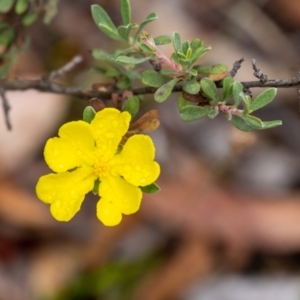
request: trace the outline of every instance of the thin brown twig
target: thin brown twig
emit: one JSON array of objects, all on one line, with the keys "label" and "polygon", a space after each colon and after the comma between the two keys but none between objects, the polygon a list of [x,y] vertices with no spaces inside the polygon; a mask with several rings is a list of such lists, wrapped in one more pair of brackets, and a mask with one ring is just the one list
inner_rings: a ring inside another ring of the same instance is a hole
[{"label": "thin brown twig", "polygon": [[237,74],[237,72],[241,67],[242,63],[246,60],[245,59],[243,56],[241,59],[237,61],[233,64],[233,68],[232,69],[229,73],[230,76],[233,77]]},{"label": "thin brown twig", "polygon": [[[27,90],[32,89],[44,92],[67,95],[77,97],[86,100],[94,97],[99,98],[105,101],[111,99],[111,96],[113,93],[122,94],[123,90],[115,90],[108,92],[104,92],[92,90],[93,89],[88,90],[78,87],[72,87],[64,85],[43,80],[27,80],[15,79],[17,80],[5,81],[0,81],[0,88],[5,91]],[[300,87],[300,77],[296,76],[292,78],[280,79],[276,79],[268,80],[264,82],[258,81],[249,81],[241,82],[246,89],[253,88],[262,88],[266,87],[285,88]],[[134,95],[139,95],[152,94],[156,92],[157,88],[151,87],[139,87],[131,90]],[[174,87],[173,92],[182,92],[182,84],[180,83]],[[218,87],[222,86],[218,83],[216,83]]]},{"label": "thin brown twig", "polygon": [[1,88],[0,89],[0,95],[2,100],[2,104],[4,116],[7,129],[10,130],[12,129],[12,127],[9,116],[9,112],[11,108],[9,104],[8,100],[5,94],[5,90]]},{"label": "thin brown twig", "polygon": [[69,72],[73,69],[79,64],[83,61],[83,57],[79,55],[77,55],[69,62],[60,68],[51,72],[46,78],[47,80],[52,81],[58,77],[60,77],[64,75],[65,73]]}]

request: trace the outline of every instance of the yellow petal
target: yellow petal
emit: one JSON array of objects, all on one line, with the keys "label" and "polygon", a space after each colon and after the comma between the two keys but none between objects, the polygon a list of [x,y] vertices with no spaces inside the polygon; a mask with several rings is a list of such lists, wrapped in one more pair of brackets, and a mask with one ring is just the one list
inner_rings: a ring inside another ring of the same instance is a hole
[{"label": "yellow petal", "polygon": [[51,212],[54,218],[60,221],[68,221],[79,211],[82,201],[84,200],[85,194],[92,190],[94,184],[95,176],[91,167],[82,167],[71,172],[67,172],[55,174],[49,174],[41,177],[38,182],[36,188],[36,192],[39,199],[46,203],[51,204]]},{"label": "yellow petal", "polygon": [[97,216],[102,223],[107,226],[113,226],[117,225],[121,222],[122,218],[122,214],[119,208],[114,205],[111,201],[106,198],[102,198],[97,204]]},{"label": "yellow petal", "polygon": [[154,182],[158,177],[160,173],[160,167],[157,162],[153,161],[155,154],[155,148],[153,143],[150,137],[145,135],[134,135],[128,139],[121,153],[117,155],[109,162],[115,172],[122,176],[126,181],[136,186],[145,186],[150,184]]},{"label": "yellow petal", "polygon": [[[105,208],[105,211],[109,211],[111,216],[119,220],[118,214],[119,212],[126,215],[129,215],[137,212],[140,207],[142,198],[142,192],[138,187],[134,186],[127,182],[123,179],[119,177],[108,176],[103,179],[100,184],[99,190],[99,194],[101,198],[100,202],[104,200],[104,204],[100,206],[102,209]],[[98,209],[97,214],[98,218],[105,224],[109,221],[104,218],[107,214]]]},{"label": "yellow petal", "polygon": [[51,169],[56,172],[64,172],[71,169],[75,167],[84,166],[92,166],[94,162],[95,156],[95,151],[94,140],[91,125],[83,121],[77,121],[75,122],[70,122],[63,125],[59,130],[59,134],[60,138],[52,138],[47,141],[44,151],[44,154],[46,162]]},{"label": "yellow petal", "polygon": [[117,150],[119,144],[122,138],[129,128],[129,124],[131,117],[128,112],[121,112],[114,108],[105,108],[96,114],[95,118],[92,120],[91,124],[96,142],[98,155],[102,157],[105,160],[109,159],[114,156]]}]

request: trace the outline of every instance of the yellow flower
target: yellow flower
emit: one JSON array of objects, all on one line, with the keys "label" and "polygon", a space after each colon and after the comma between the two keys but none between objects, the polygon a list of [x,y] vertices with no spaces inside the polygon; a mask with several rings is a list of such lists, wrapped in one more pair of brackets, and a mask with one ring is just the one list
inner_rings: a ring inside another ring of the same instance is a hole
[{"label": "yellow flower", "polygon": [[45,160],[49,167],[55,172],[41,177],[38,182],[36,188],[37,195],[42,201],[51,205],[50,210],[54,218],[60,221],[69,221],[79,210],[86,194],[93,189],[95,180],[100,179],[99,193],[100,199],[97,204],[97,216],[106,226],[113,226],[119,224],[122,218],[122,214],[129,215],[138,211],[142,197],[140,186],[146,186],[154,182],[160,174],[160,165],[154,161],[155,149],[150,137],[139,134],[129,138],[120,153],[117,153],[121,139],[128,130],[131,117],[128,112],[121,112],[113,108],[106,108],[96,114],[90,125],[83,121],[75,121],[64,124],[59,130],[59,137],[52,138],[47,141],[44,151]]}]

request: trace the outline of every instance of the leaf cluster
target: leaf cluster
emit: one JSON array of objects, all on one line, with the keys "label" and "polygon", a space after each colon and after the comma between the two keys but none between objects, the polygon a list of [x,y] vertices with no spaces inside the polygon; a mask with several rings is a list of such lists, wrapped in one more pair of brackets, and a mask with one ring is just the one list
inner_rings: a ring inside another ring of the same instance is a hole
[{"label": "leaf cluster", "polygon": [[2,15],[0,22],[0,62],[1,60],[0,69],[0,79],[5,78],[9,71],[13,63],[17,58],[19,53],[26,50],[29,45],[29,36],[26,31],[26,27],[33,25],[38,19],[40,15],[43,15],[43,23],[48,24],[55,15],[57,11],[57,5],[59,0],[44,0],[40,1],[32,0],[0,0],[0,12]]},{"label": "leaf cluster", "polygon": [[[213,120],[221,111],[235,127],[243,131],[251,131],[255,129],[268,129],[282,124],[279,120],[265,122],[252,115],[253,112],[269,104],[274,98],[276,94],[276,89],[270,88],[264,91],[254,99],[245,93],[243,85],[228,75],[228,67],[223,64],[209,66],[197,65],[196,62],[212,47],[203,45],[203,41],[197,38],[192,41],[183,41],[179,33],[175,31],[172,36],[164,35],[154,38],[148,33],[143,30],[145,25],[157,18],[157,14],[151,13],[140,25],[131,22],[131,10],[129,0],[121,0],[120,5],[123,24],[116,27],[106,12],[98,5],[92,5],[92,16],[99,29],[110,38],[125,42],[130,46],[122,50],[118,50],[109,55],[101,50],[93,50],[94,58],[104,60],[111,68],[102,70],[108,77],[114,78],[117,88],[129,89],[133,80],[140,79],[144,85],[157,88],[153,99],[162,104],[171,94],[176,86],[182,90],[178,98],[178,106],[180,118],[184,121],[194,121],[207,116]],[[165,69],[157,68],[144,70],[141,75],[135,71],[135,66],[150,59],[155,60],[165,65]],[[166,57],[157,46],[166,44],[172,42],[174,50],[170,58]],[[140,98],[136,97],[135,102]],[[222,86],[222,91],[218,90]]]}]

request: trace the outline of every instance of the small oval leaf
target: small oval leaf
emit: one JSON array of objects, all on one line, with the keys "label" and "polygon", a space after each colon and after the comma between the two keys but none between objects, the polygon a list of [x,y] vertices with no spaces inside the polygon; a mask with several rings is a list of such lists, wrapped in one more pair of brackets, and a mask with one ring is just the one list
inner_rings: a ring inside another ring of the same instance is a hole
[{"label": "small oval leaf", "polygon": [[141,187],[141,186],[139,187],[143,193],[146,193],[151,194],[156,193],[160,191],[160,187],[155,183],[152,183],[152,184],[145,186]]},{"label": "small oval leaf", "polygon": [[181,92],[178,98],[177,103],[177,104],[179,111],[180,111],[189,104],[188,100],[185,98],[184,98],[182,93]]},{"label": "small oval leaf", "polygon": [[126,25],[130,23],[131,21],[131,9],[129,0],[121,0],[120,6],[121,8],[121,13],[124,25]]},{"label": "small oval leaf", "polygon": [[199,93],[200,89],[200,84],[197,80],[193,79],[188,79],[183,82],[183,90],[190,94],[195,94]]},{"label": "small oval leaf", "polygon": [[128,98],[125,103],[124,106],[123,110],[129,112],[131,114],[132,118],[133,119],[136,115],[138,113],[140,105],[140,101],[138,97],[139,96],[132,96]]},{"label": "small oval leaf", "polygon": [[116,26],[114,24],[111,19],[106,12],[102,7],[96,4],[91,6],[92,16],[94,21],[101,31],[112,39],[121,40],[120,36],[118,34]]},{"label": "small oval leaf", "polygon": [[159,36],[155,38],[154,39],[155,45],[162,45],[171,43],[172,41],[171,37],[167,35],[163,35]]},{"label": "small oval leaf", "polygon": [[276,95],[277,91],[277,89],[275,88],[268,88],[256,97],[251,104],[249,108],[252,111],[254,111],[263,107],[272,102]]},{"label": "small oval leaf", "polygon": [[29,2],[28,4],[28,0],[18,0],[15,6],[15,12],[18,14],[23,14],[26,10],[28,6]]},{"label": "small oval leaf", "polygon": [[223,86],[222,97],[222,101],[226,102],[233,97],[232,90],[232,85],[234,81],[232,77],[230,76],[226,77],[225,77],[222,82]]},{"label": "small oval leaf", "polygon": [[219,95],[218,90],[214,82],[208,78],[203,78],[200,82],[201,90],[208,99],[210,99],[212,104],[214,105],[218,104],[219,100]]},{"label": "small oval leaf", "polygon": [[182,51],[181,50],[181,38],[179,33],[177,32],[173,32],[173,44],[175,51],[176,52]]},{"label": "small oval leaf", "polygon": [[274,120],[272,121],[265,121],[261,123],[263,123],[263,127],[260,129],[267,129],[276,127],[282,125],[282,121],[280,120]]},{"label": "small oval leaf", "polygon": [[138,58],[126,56],[120,56],[122,55],[118,56],[115,60],[118,62],[129,64],[139,64],[144,62],[152,58],[150,57],[144,57]]},{"label": "small oval leaf", "polygon": [[188,122],[194,121],[200,119],[204,117],[210,112],[211,108],[209,107],[196,106],[192,105],[188,105],[184,107],[183,107],[180,112],[180,117],[183,121]]},{"label": "small oval leaf", "polygon": [[173,89],[176,84],[180,79],[178,78],[174,78],[176,79],[173,79],[162,86],[155,92],[154,97],[156,101],[160,103],[165,101],[170,95],[171,94]]},{"label": "small oval leaf", "polygon": [[243,89],[243,85],[239,82],[235,81],[232,86],[232,90],[234,101],[234,107],[236,107],[237,108],[242,100],[243,100],[244,94]]},{"label": "small oval leaf", "polygon": [[167,76],[161,74],[153,70],[147,70],[143,72],[141,76],[142,83],[148,86],[155,87],[160,87],[170,81],[171,78]]},{"label": "small oval leaf", "polygon": [[96,114],[96,113],[95,109],[91,106],[87,106],[87,108],[86,106],[83,112],[83,121],[88,122],[86,123],[91,123],[91,122],[94,118]]},{"label": "small oval leaf", "polygon": [[233,115],[230,121],[232,125],[236,127],[238,129],[242,131],[249,132],[253,131],[253,129],[243,118]]},{"label": "small oval leaf", "polygon": [[150,13],[146,18],[139,26],[137,31],[135,35],[135,40],[136,40],[142,30],[145,26],[147,24],[157,19],[158,17],[159,16],[155,13]]}]

